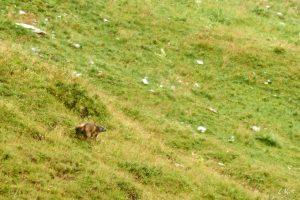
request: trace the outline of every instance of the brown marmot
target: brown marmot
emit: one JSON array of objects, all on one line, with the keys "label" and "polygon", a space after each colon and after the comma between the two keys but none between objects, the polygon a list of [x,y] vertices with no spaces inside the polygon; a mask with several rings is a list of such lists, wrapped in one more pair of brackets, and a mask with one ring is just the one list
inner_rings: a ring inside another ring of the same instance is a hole
[{"label": "brown marmot", "polygon": [[99,126],[94,123],[86,122],[88,123],[83,123],[77,126],[76,126],[75,130],[77,135],[80,134],[84,134],[82,135],[86,138],[96,138],[100,132],[105,132],[106,130],[104,127],[100,126]]}]

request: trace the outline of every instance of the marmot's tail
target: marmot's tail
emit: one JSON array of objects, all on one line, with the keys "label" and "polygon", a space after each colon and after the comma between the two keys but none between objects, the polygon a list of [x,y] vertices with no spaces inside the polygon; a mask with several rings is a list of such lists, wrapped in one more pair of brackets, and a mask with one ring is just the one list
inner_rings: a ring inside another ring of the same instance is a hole
[{"label": "marmot's tail", "polygon": [[82,124],[81,124],[75,127],[75,130],[76,134],[82,133],[83,129],[84,131],[85,123],[84,123]]}]

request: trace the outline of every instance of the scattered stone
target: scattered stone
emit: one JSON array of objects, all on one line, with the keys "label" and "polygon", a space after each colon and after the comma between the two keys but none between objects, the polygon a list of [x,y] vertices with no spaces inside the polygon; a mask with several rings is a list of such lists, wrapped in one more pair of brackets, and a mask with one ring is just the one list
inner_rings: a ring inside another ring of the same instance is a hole
[{"label": "scattered stone", "polygon": [[203,133],[205,133],[207,130],[207,128],[203,126],[198,126],[197,128],[198,132]]},{"label": "scattered stone", "polygon": [[178,83],[183,83],[183,81],[182,80],[178,80]]},{"label": "scattered stone", "polygon": [[155,90],[151,89],[150,88],[149,92],[154,93],[155,93]]},{"label": "scattered stone", "polygon": [[198,83],[194,83],[194,87],[195,87],[199,88],[200,86],[200,84]]},{"label": "scattered stone", "polygon": [[177,167],[184,168],[184,165],[177,163],[175,163],[176,168]]},{"label": "scattered stone", "polygon": [[34,33],[41,34],[43,35],[47,33],[38,28],[28,24],[20,23],[16,23],[17,26],[21,26],[23,28],[28,29],[32,29],[30,30]]},{"label": "scattered stone", "polygon": [[172,91],[175,91],[176,90],[176,86],[174,85],[172,85],[171,88]]},{"label": "scattered stone", "polygon": [[266,5],[265,7],[266,9],[270,9],[272,7],[270,5]]},{"label": "scattered stone", "polygon": [[284,27],[285,26],[287,25],[283,22],[279,22],[279,25]]},{"label": "scattered stone", "polygon": [[218,113],[217,110],[211,107],[209,107],[208,110],[215,113]]},{"label": "scattered stone", "polygon": [[33,47],[32,46],[31,51],[34,53],[39,53],[40,51],[40,49]]},{"label": "scattered stone", "polygon": [[93,60],[90,59],[89,62],[90,65],[94,65],[95,64]]},{"label": "scattered stone", "polygon": [[279,12],[277,12],[277,16],[282,17],[283,17],[283,13]]},{"label": "scattered stone", "polygon": [[51,34],[51,38],[54,39],[56,38],[55,31],[52,31]]},{"label": "scattered stone", "polygon": [[21,10],[19,11],[19,15],[25,15],[27,13],[25,11]]},{"label": "scattered stone", "polygon": [[251,130],[253,130],[255,132],[260,132],[261,128],[257,126],[251,126]]},{"label": "scattered stone", "polygon": [[235,136],[230,136],[228,140],[228,142],[232,143],[235,142]]},{"label": "scattered stone", "polygon": [[163,48],[160,49],[161,53],[162,56],[166,56],[166,54]]},{"label": "scattered stone", "polygon": [[144,77],[142,80],[142,82],[144,85],[148,85],[149,84],[148,77]]},{"label": "scattered stone", "polygon": [[201,4],[202,2],[202,0],[195,0],[196,5],[197,4]]},{"label": "scattered stone", "polygon": [[73,47],[78,49],[81,48],[81,45],[77,43],[73,43],[72,45]]},{"label": "scattered stone", "polygon": [[97,76],[101,77],[103,75],[103,71],[99,70]]},{"label": "scattered stone", "polygon": [[75,77],[80,77],[82,74],[76,71],[73,71],[72,75]]},{"label": "scattered stone", "polygon": [[263,83],[267,85],[272,83],[272,80],[269,79]]},{"label": "scattered stone", "polygon": [[218,165],[221,166],[225,166],[225,164],[221,162],[219,162]]},{"label": "scattered stone", "polygon": [[104,17],[103,22],[105,22],[105,23],[109,22],[109,20],[105,18]]},{"label": "scattered stone", "polygon": [[159,87],[162,88],[165,86],[161,84],[160,85]]},{"label": "scattered stone", "polygon": [[204,61],[202,60],[196,60],[196,64],[201,65],[205,64],[204,63]]}]

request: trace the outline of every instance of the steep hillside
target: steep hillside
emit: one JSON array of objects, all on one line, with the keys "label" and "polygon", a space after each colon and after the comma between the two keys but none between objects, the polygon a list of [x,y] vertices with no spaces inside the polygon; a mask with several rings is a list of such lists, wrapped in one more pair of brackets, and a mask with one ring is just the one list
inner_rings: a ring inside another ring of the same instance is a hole
[{"label": "steep hillside", "polygon": [[[2,0],[0,9],[0,199],[204,199],[300,199],[300,25],[300,3],[296,0],[285,1],[197,0],[147,0],[143,1],[133,0],[74,0],[70,1],[48,0]],[[74,126],[85,121],[94,121],[106,127],[107,131],[94,140],[83,140],[75,137]],[[35,32],[19,23],[28,24],[40,29]],[[196,129],[200,126],[207,129],[203,134]]]}]

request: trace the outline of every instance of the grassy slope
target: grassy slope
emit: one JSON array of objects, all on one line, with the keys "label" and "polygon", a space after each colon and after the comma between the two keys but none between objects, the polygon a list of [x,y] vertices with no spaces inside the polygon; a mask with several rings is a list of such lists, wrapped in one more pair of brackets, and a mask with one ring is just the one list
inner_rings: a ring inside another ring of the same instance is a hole
[{"label": "grassy slope", "polygon": [[[81,0],[64,2],[56,0],[46,1],[37,0],[29,1],[5,0],[1,2],[0,17],[0,136],[0,197],[6,199],[212,199],[300,199],[300,146],[300,77],[299,3],[295,0],[266,2],[262,1],[203,1],[199,5],[194,1],[113,1],[100,1]],[[85,120],[102,122],[110,130],[95,141],[82,141],[74,138],[73,126]],[[15,26],[14,22],[34,23],[46,31],[48,35],[41,37]],[[199,125],[209,128],[206,134],[198,134],[195,129]],[[253,133],[250,129],[251,124],[262,127],[261,133]],[[139,82],[147,75],[151,83],[146,87]],[[203,59],[205,63],[202,67],[195,64],[195,59]],[[79,49],[72,48],[71,43],[78,43],[83,46]],[[228,138],[233,135],[237,138],[234,143],[229,143]],[[83,74],[77,78],[71,74],[74,70]],[[207,107],[217,108],[218,114],[210,112]],[[40,48],[40,53],[31,52],[32,47]],[[25,10],[27,15],[19,15],[18,10]],[[272,79],[272,84],[263,84],[268,79]],[[170,89],[171,85],[177,86],[175,92]],[[283,17],[278,16],[276,12],[283,12]],[[200,88],[193,86],[196,82],[200,84]],[[265,9],[265,5],[271,5],[271,9]],[[92,60],[96,63],[92,66],[88,60]],[[161,54],[162,47],[167,55]],[[226,166],[218,166],[221,161]]]}]

